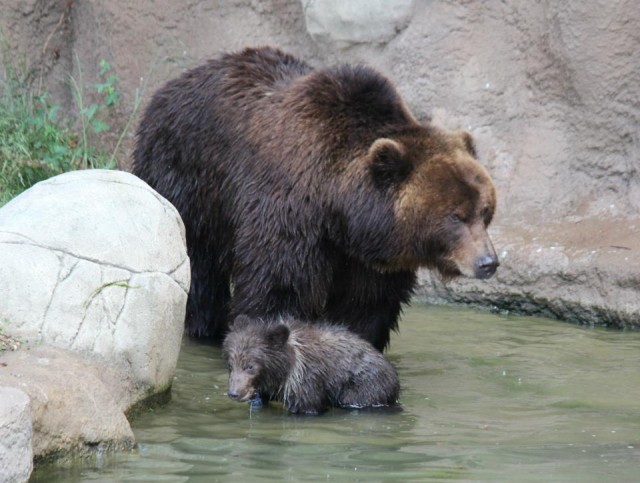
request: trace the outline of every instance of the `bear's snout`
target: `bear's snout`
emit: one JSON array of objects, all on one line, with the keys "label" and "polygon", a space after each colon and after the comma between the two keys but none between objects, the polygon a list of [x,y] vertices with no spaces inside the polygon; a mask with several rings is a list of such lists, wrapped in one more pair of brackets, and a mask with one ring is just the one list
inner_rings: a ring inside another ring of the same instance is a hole
[{"label": "bear's snout", "polygon": [[253,386],[252,380],[246,373],[232,371],[229,378],[229,383],[227,393],[228,397],[233,400],[239,402],[244,402],[253,398],[257,392]]},{"label": "bear's snout", "polygon": [[454,263],[459,275],[479,279],[487,279],[493,276],[500,264],[496,253],[490,238],[483,223],[477,222],[466,228],[460,238],[456,248],[449,257],[449,261]]},{"label": "bear's snout", "polygon": [[500,264],[495,253],[490,255],[484,255],[477,258],[475,264],[474,270],[475,274],[475,278],[480,279],[487,279],[493,276]]},{"label": "bear's snout", "polygon": [[243,402],[248,401],[254,398],[257,393],[252,389],[239,390],[234,388],[230,387],[227,392],[228,397],[232,400],[238,402]]}]

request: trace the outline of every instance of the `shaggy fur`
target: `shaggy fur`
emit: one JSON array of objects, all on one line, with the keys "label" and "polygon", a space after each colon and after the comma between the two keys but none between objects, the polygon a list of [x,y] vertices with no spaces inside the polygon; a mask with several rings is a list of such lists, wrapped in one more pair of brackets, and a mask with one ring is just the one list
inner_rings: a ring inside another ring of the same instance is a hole
[{"label": "shaggy fur", "polygon": [[417,123],[388,79],[369,67],[347,65],[317,69],[277,49],[259,48],[222,56],[183,74],[160,89],[153,97],[139,126],[132,170],[176,206],[185,223],[192,274],[185,329],[189,335],[222,338],[229,322],[237,313],[272,319],[285,313],[304,320],[322,320],[346,326],[381,350],[387,346],[391,330],[395,330],[402,305],[410,300],[419,266],[437,270],[446,278],[463,275],[486,279],[495,272],[498,262],[486,230],[495,210],[495,189],[486,171],[475,159],[474,143],[468,133],[443,131],[431,125]]},{"label": "shaggy fur", "polygon": [[331,324],[318,324],[312,325],[289,318],[270,323],[239,316],[224,341],[224,353],[230,371],[228,396],[233,400],[248,401],[258,396],[265,402],[280,401],[292,413],[317,414],[329,407],[355,408],[389,406],[396,403],[399,392],[399,383],[396,371],[383,355],[368,343],[345,328]]}]

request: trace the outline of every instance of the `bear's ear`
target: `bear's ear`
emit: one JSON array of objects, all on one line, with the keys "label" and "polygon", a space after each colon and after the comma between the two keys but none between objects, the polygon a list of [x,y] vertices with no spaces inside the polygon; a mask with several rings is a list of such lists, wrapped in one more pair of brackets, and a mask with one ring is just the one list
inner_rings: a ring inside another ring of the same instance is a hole
[{"label": "bear's ear", "polygon": [[280,347],[284,346],[288,339],[290,334],[290,330],[286,325],[282,324],[278,324],[269,330],[267,337],[267,341],[270,347]]},{"label": "bear's ear", "polygon": [[230,327],[233,330],[240,330],[244,328],[250,327],[251,325],[255,324],[254,320],[249,317],[249,316],[241,314],[236,317]]},{"label": "bear's ear", "polygon": [[368,153],[370,164],[370,169],[375,183],[378,188],[387,188],[393,185],[403,182],[408,177],[412,170],[412,165],[405,153],[403,146],[397,141],[387,138],[378,138],[371,146]]},{"label": "bear's ear", "polygon": [[462,130],[458,130],[460,131],[456,131],[456,135],[461,138],[464,146],[467,151],[475,158],[477,158],[477,152],[474,140],[472,136],[469,132]]}]

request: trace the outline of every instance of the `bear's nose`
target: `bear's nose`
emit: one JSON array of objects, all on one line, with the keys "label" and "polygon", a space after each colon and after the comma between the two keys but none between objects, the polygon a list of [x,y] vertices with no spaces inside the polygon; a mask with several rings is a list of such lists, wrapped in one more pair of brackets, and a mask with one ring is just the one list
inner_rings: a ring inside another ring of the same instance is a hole
[{"label": "bear's nose", "polygon": [[234,400],[238,399],[238,395],[237,392],[228,391],[228,397],[233,400]]},{"label": "bear's nose", "polygon": [[495,273],[497,269],[500,264],[497,257],[489,255],[479,257],[476,261],[475,276],[479,279],[486,279],[491,277]]}]

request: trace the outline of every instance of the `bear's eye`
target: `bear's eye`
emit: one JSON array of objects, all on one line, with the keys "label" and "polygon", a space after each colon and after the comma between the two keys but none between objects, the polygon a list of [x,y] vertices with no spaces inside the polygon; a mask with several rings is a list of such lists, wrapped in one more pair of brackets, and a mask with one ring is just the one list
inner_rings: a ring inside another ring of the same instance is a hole
[{"label": "bear's eye", "polygon": [[459,214],[455,213],[454,213],[449,216],[449,217],[452,223],[456,224],[463,223],[463,219],[462,218]]},{"label": "bear's eye", "polygon": [[252,364],[247,364],[243,369],[244,371],[250,373],[254,373],[255,371],[255,366]]}]

